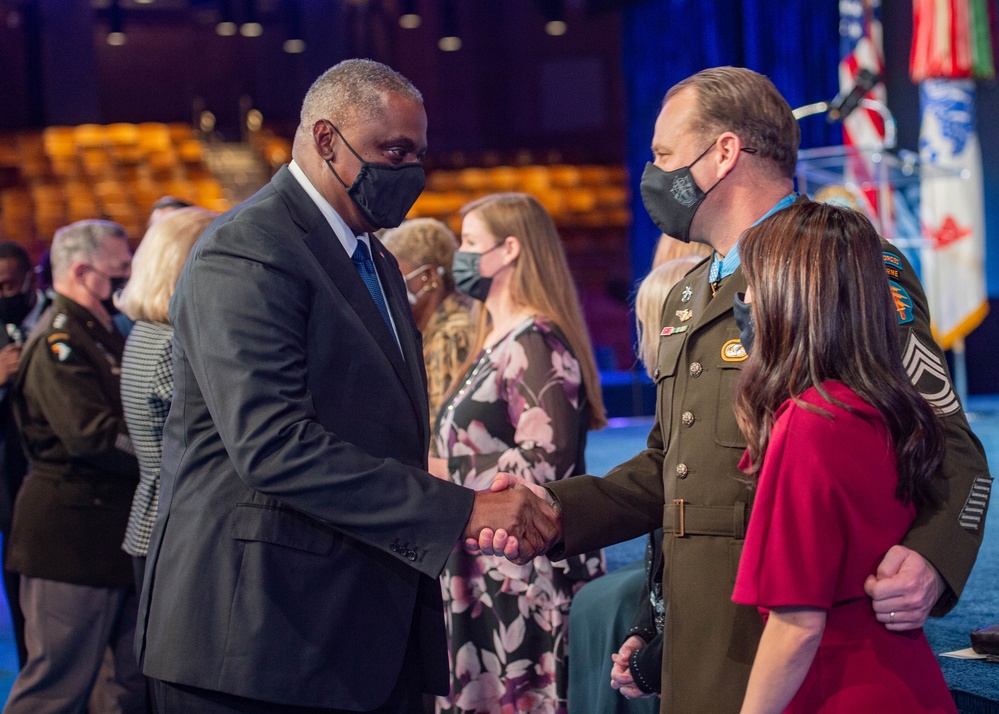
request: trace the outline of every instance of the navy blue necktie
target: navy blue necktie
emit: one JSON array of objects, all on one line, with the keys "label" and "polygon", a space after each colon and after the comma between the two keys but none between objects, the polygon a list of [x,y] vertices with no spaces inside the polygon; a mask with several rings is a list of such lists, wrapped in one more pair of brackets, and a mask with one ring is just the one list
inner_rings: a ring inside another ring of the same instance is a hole
[{"label": "navy blue necktie", "polygon": [[363,241],[359,240],[351,258],[360,276],[364,282],[391,333],[394,334],[386,303],[379,284],[374,265],[367,247]]}]

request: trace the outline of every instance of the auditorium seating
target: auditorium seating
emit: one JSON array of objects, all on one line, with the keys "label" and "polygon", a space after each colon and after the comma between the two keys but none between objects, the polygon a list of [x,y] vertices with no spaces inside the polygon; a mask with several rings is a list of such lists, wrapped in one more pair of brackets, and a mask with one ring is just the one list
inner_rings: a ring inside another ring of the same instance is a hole
[{"label": "auditorium seating", "polygon": [[[633,347],[627,301],[632,289],[631,267],[628,259],[628,237],[631,221],[630,199],[625,168],[619,165],[573,164],[556,153],[522,150],[505,154],[493,150],[472,155],[461,152],[428,155],[426,160],[427,186],[409,213],[408,218],[429,217],[443,221],[458,235],[461,227],[460,208],[470,202],[491,193],[515,191],[529,193],[537,198],[551,214],[557,226],[588,322],[594,348],[600,369],[629,369],[634,362]],[[251,134],[250,143],[274,173],[291,159],[291,143],[267,126]],[[635,398],[634,389],[629,385],[629,398]]]},{"label": "auditorium seating", "polygon": [[123,224],[134,242],[141,238],[153,203],[163,195],[172,195],[213,210],[226,210],[229,206],[221,186],[204,164],[202,143],[188,124],[140,123],[89,124],[49,127],[43,130],[0,134],[0,239],[16,240],[33,250],[45,247],[59,227],[84,218],[106,218]]}]

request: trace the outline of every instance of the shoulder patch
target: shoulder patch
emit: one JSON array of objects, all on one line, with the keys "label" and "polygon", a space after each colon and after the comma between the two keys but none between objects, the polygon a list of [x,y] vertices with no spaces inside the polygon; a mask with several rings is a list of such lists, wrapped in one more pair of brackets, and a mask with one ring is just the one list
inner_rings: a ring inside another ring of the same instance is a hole
[{"label": "shoulder patch", "polygon": [[72,350],[69,344],[65,341],[58,341],[50,344],[50,350],[53,360],[59,362],[64,362],[70,357]]},{"label": "shoulder patch", "polygon": [[885,251],[883,253],[883,257],[886,273],[889,279],[899,279],[903,268],[901,258],[896,254]]},{"label": "shoulder patch", "polygon": [[893,280],[889,280],[890,290],[893,298],[899,324],[907,324],[913,320],[913,316],[912,301],[906,290],[898,283]]},{"label": "shoulder patch", "polygon": [[51,344],[58,341],[68,341],[70,338],[69,334],[64,332],[58,332],[52,334],[47,337],[47,341]]},{"label": "shoulder patch", "polygon": [[68,316],[64,313],[58,313],[53,319],[51,324],[52,328],[60,330],[64,328],[68,320]]},{"label": "shoulder patch", "polygon": [[741,343],[741,339],[733,339],[725,342],[721,349],[721,357],[723,361],[730,362],[740,362],[744,361],[748,358],[748,354],[744,347]]}]

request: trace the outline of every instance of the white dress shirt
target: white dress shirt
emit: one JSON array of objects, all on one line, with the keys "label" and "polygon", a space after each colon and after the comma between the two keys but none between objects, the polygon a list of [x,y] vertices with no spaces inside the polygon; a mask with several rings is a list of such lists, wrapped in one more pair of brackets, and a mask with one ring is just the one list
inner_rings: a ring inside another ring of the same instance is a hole
[{"label": "white dress shirt", "polygon": [[[296,162],[292,160],[289,165],[289,170],[316,205],[324,216],[347,254],[351,259],[359,241],[363,242],[368,249],[369,255],[373,255],[370,238],[366,232],[356,236],[339,214],[335,210],[326,199],[322,196]],[[396,327],[385,289],[376,271],[376,277],[386,305],[394,337],[402,352]]]}]

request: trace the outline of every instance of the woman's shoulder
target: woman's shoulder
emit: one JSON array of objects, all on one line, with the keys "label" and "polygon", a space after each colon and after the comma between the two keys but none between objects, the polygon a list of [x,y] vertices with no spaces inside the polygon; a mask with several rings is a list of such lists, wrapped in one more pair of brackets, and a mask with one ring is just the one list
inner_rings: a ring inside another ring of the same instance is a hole
[{"label": "woman's shoulder", "polygon": [[550,318],[544,315],[533,315],[515,328],[512,333],[513,338],[519,341],[539,341],[551,345],[560,345],[567,348],[569,344],[558,325]]},{"label": "woman's shoulder", "polygon": [[164,352],[171,352],[173,328],[168,324],[139,320],[133,326],[125,345],[124,360],[129,361],[136,359],[148,359]]},{"label": "woman's shoulder", "polygon": [[795,398],[787,399],[777,412],[775,430],[779,424],[785,428],[793,424],[795,432],[807,428],[850,430],[856,428],[869,429],[871,424],[884,424],[884,418],[877,409],[845,383],[829,379],[819,385],[810,387]]},{"label": "woman's shoulder", "polygon": [[173,330],[172,326],[168,324],[143,320],[138,320],[134,324],[129,334],[126,344],[130,344],[134,346],[142,345],[147,346],[158,346],[164,343],[170,344],[173,334]]}]

